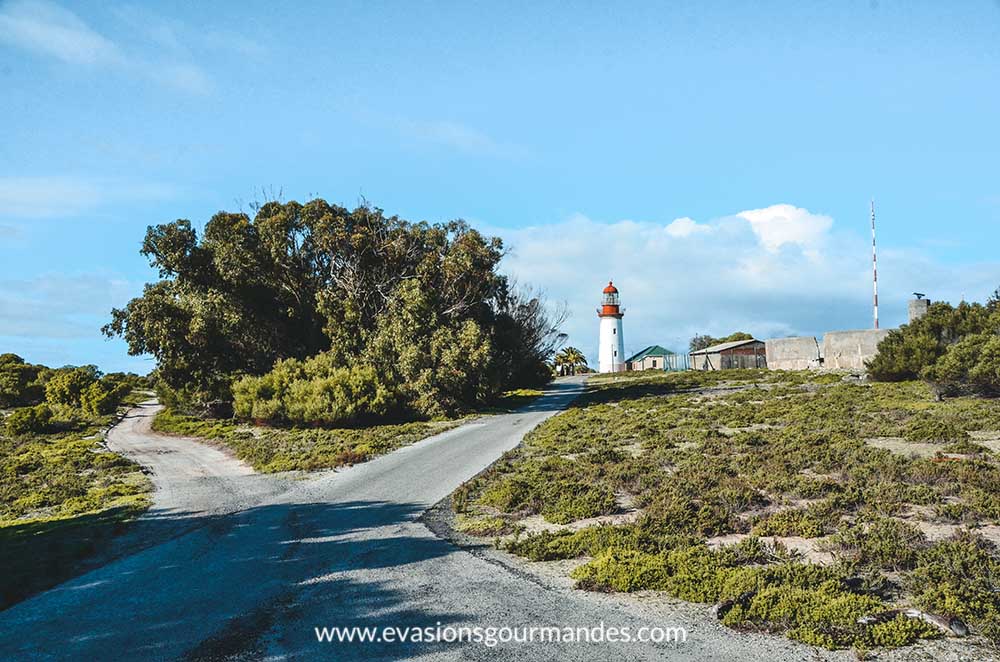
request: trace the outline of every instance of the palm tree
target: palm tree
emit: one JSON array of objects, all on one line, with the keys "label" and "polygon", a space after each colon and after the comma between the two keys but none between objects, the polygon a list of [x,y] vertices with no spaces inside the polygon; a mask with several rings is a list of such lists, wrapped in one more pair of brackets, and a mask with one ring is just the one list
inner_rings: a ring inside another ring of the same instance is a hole
[{"label": "palm tree", "polygon": [[578,368],[587,366],[587,360],[583,353],[578,348],[572,347],[566,347],[556,355],[555,362],[557,368],[564,367],[570,374],[575,375]]}]

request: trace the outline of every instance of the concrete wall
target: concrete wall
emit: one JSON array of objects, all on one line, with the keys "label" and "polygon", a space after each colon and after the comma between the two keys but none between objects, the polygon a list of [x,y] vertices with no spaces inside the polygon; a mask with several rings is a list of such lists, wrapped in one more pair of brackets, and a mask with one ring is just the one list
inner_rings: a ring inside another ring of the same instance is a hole
[{"label": "concrete wall", "polygon": [[908,308],[908,318],[910,323],[911,323],[927,314],[929,310],[930,302],[928,299],[913,299],[909,301]]},{"label": "concrete wall", "polygon": [[840,369],[865,370],[864,362],[875,356],[878,344],[889,334],[888,329],[871,330],[843,331],[825,333],[823,344],[823,367],[829,369]]},{"label": "concrete wall", "polygon": [[765,344],[766,350],[767,368],[774,370],[801,370],[821,367],[821,353],[820,346],[815,337],[791,337],[767,340]]}]

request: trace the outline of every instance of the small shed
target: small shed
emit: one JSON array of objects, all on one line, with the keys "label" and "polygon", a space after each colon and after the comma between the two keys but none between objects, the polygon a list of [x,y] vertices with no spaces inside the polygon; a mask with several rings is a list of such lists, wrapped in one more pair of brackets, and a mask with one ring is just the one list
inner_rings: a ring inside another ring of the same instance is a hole
[{"label": "small shed", "polygon": [[767,367],[765,342],[754,339],[750,339],[719,344],[689,353],[691,369],[702,370],[751,369]]},{"label": "small shed", "polygon": [[675,353],[658,345],[651,345],[626,360],[626,369],[638,371],[650,369],[656,369],[665,370],[674,361],[670,358],[676,356]]}]

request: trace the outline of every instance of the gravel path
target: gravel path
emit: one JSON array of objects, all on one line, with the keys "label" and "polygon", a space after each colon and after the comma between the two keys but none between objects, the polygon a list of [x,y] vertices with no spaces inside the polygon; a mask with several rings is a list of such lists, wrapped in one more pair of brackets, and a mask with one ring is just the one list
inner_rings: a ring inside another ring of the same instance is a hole
[{"label": "gravel path", "polygon": [[[580,379],[556,383],[547,394],[519,412],[481,419],[352,468],[305,479],[253,475],[247,467],[217,449],[192,440],[151,434],[148,428],[155,406],[145,404],[110,434],[109,445],[151,468],[157,490],[148,522],[173,527],[169,536],[152,533],[147,547],[0,613],[0,659],[351,659],[650,660],[813,660],[829,656],[780,638],[736,633],[683,605],[642,606],[626,596],[594,595],[547,583],[457,547],[431,533],[417,517],[520,442],[525,433],[567,405],[582,390]],[[686,644],[566,643],[503,643],[499,645],[397,642],[339,644],[317,643],[314,626],[464,627],[596,627],[602,623],[610,627],[674,626],[687,628]]]},{"label": "gravel path", "polygon": [[194,438],[158,434],[151,430],[152,419],[163,407],[151,401],[142,404],[130,411],[121,422],[109,431],[105,442],[110,449],[132,459],[148,469],[155,489],[152,517],[181,516],[195,517],[243,510],[286,491],[293,482],[287,475],[264,475],[255,473],[251,467],[223,450]]}]

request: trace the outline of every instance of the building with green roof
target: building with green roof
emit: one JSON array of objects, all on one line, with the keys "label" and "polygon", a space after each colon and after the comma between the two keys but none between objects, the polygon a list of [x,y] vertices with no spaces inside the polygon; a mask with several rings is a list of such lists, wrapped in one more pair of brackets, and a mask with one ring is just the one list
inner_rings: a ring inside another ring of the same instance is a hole
[{"label": "building with green roof", "polygon": [[683,370],[688,368],[685,355],[680,355],[659,345],[651,345],[626,360],[626,370],[648,370],[652,369],[665,370]]}]

